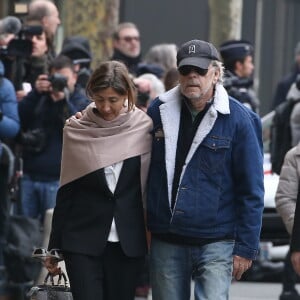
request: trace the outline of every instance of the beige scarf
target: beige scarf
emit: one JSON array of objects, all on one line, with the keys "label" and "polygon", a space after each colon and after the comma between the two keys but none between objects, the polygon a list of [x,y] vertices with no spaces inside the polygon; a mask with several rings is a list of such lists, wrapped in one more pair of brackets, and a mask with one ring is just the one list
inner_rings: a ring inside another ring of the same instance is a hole
[{"label": "beige scarf", "polygon": [[97,170],[132,157],[142,155],[141,166],[142,188],[144,188],[150,160],[150,155],[152,139],[150,133],[153,127],[151,119],[143,112],[136,108],[129,112],[124,108],[116,119],[108,122],[99,116],[94,103],[91,103],[87,108],[81,120],[73,117],[68,120],[64,128],[62,157],[60,186],[64,185],[87,174]]}]

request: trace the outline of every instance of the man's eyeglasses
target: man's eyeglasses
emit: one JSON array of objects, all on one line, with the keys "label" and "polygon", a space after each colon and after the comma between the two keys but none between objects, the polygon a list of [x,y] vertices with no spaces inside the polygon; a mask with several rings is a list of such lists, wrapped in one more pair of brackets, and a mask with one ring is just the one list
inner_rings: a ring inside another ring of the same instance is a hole
[{"label": "man's eyeglasses", "polygon": [[185,65],[187,66],[183,66],[178,69],[179,73],[184,76],[188,75],[189,74],[193,71],[200,75],[200,76],[204,76],[208,73],[208,69],[203,69],[195,66]]},{"label": "man's eyeglasses", "polygon": [[140,37],[138,36],[123,36],[125,37],[120,37],[120,39],[125,41],[126,42],[131,43],[129,42],[135,41],[139,42],[140,41]]}]

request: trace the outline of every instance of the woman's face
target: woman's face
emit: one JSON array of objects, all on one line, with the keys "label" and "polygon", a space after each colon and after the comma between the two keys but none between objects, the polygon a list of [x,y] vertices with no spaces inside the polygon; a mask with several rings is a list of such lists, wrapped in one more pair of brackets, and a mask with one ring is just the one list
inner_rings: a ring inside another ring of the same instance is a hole
[{"label": "woman's face", "polygon": [[43,31],[41,35],[34,35],[29,37],[29,38],[32,42],[32,57],[40,57],[44,55],[48,50],[48,49],[45,32],[44,33]]},{"label": "woman's face", "polygon": [[122,109],[127,98],[127,95],[121,95],[114,90],[114,89],[110,87],[100,91],[93,96],[93,100],[94,100],[96,107],[99,113],[102,118],[108,121],[110,121],[114,119],[120,115]]}]

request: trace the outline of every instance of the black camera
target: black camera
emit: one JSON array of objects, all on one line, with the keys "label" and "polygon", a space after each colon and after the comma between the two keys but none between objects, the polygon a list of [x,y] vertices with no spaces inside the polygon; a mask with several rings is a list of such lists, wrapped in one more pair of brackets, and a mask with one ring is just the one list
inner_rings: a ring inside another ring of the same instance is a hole
[{"label": "black camera", "polygon": [[67,88],[67,77],[66,77],[63,75],[58,73],[54,73],[54,74],[48,77],[48,81],[50,81],[52,86],[53,91],[57,92],[61,92],[62,91],[66,88]]}]

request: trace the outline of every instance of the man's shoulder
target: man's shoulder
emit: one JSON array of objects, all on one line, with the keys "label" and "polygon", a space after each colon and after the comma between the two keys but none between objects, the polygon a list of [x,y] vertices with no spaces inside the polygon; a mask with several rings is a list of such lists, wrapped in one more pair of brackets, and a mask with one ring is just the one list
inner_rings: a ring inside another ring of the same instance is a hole
[{"label": "man's shoulder", "polygon": [[73,104],[84,103],[87,105],[90,104],[90,100],[87,97],[84,90],[82,88],[76,87],[70,98],[70,100]]},{"label": "man's shoulder", "polygon": [[244,122],[253,121],[260,123],[261,122],[260,119],[259,115],[248,107],[243,104],[236,99],[230,96],[229,95],[229,99],[230,115],[233,117],[239,122],[244,123]]}]

